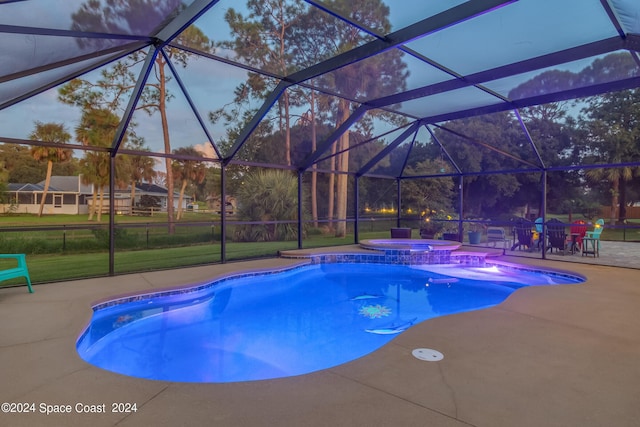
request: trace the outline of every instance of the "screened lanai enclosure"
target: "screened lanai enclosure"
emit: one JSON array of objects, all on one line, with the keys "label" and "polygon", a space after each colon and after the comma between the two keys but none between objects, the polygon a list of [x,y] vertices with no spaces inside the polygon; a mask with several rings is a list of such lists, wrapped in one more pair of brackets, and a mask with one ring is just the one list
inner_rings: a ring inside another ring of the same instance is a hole
[{"label": "screened lanai enclosure", "polygon": [[389,237],[390,228],[411,228],[412,237],[447,238],[470,244],[467,231],[480,231],[480,246],[488,242],[487,229],[499,228],[512,237],[515,224],[540,218],[544,227],[553,219],[569,225],[579,219],[591,228],[600,218],[605,223],[602,240],[640,241],[640,37],[640,2],[633,0],[353,0],[186,0],[0,0],[0,253],[27,253],[32,279],[39,282],[275,256],[282,250],[355,244],[362,239]]}]

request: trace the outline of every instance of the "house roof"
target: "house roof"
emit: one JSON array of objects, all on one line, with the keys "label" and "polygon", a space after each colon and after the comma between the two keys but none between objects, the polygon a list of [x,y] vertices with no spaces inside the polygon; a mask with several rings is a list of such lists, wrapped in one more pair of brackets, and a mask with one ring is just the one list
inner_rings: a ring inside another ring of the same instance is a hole
[{"label": "house roof", "polygon": [[43,192],[43,186],[38,184],[13,183],[8,183],[7,187],[9,192],[30,192],[28,193],[37,192]]},{"label": "house roof", "polygon": [[[80,176],[51,176],[50,180],[50,184],[49,191],[70,192],[76,193],[78,192],[82,194],[88,194],[92,193],[92,185],[82,184]],[[38,183],[44,189],[45,180]]]},{"label": "house roof", "polygon": [[143,192],[151,194],[155,193],[156,194],[166,195],[168,192],[166,188],[156,184],[150,183],[140,183],[136,185],[136,188]]}]

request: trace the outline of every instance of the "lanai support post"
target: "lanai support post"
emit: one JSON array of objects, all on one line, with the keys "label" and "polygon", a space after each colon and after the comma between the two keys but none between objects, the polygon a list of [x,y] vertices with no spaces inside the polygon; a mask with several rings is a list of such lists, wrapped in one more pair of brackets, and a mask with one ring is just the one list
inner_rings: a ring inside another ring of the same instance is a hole
[{"label": "lanai support post", "polygon": [[303,181],[302,176],[302,171],[298,171],[297,178],[298,176],[297,185],[298,183],[297,195],[298,199],[297,204],[298,226],[297,233],[298,231],[298,249],[302,249],[303,242],[302,238],[303,230],[303,220],[302,199],[303,195],[302,188]]},{"label": "lanai support post", "polygon": [[221,192],[220,190],[221,198],[221,203],[220,201],[221,209],[221,263],[226,263],[226,164],[224,161],[221,165]]},{"label": "lanai support post", "polygon": [[396,178],[397,190],[397,220],[396,227],[400,228],[401,204],[401,182],[400,178]]},{"label": "lanai support post", "polygon": [[356,175],[354,181],[354,244],[358,244],[359,240],[359,177],[360,176]]},{"label": "lanai support post", "polygon": [[542,259],[546,259],[546,209],[547,179],[547,170],[546,168],[542,171],[541,182],[542,180],[541,191],[541,206],[542,210],[541,215],[543,222],[542,236],[539,237],[542,239]]},{"label": "lanai support post", "polygon": [[[108,271],[109,276],[113,276],[115,273],[115,201],[115,154],[110,157],[109,184],[109,273]],[[95,206],[95,200],[93,202]]]},{"label": "lanai support post", "polygon": [[459,209],[458,216],[459,214],[458,229],[458,235],[461,242],[465,239],[463,234],[464,232],[463,215],[463,205],[464,199],[463,188],[464,176],[460,174],[459,181]]}]

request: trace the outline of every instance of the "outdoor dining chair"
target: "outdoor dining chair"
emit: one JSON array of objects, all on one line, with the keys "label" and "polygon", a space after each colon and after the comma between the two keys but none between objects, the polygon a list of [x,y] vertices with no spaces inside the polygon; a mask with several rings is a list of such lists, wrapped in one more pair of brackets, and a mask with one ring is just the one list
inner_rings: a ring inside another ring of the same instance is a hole
[{"label": "outdoor dining chair", "polygon": [[547,222],[547,231],[548,245],[547,250],[553,252],[553,249],[556,249],[556,252],[562,251],[564,256],[567,246],[567,236],[564,225],[559,219],[553,218]]},{"label": "outdoor dining chair", "polygon": [[581,252],[583,247],[583,240],[587,232],[587,226],[585,220],[576,220],[571,224],[570,229],[570,234],[567,241],[570,246],[571,253]]}]

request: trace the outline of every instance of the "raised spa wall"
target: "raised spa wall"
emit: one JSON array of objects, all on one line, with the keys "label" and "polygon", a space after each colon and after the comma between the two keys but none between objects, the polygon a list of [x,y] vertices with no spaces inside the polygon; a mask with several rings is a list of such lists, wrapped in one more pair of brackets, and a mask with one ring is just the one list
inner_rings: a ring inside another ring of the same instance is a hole
[{"label": "raised spa wall", "polygon": [[[457,264],[477,266],[484,266],[486,263],[485,258],[487,254],[483,252],[476,253],[463,251],[440,250],[428,251],[421,251],[394,249],[376,249],[370,254],[363,253],[309,254],[305,256],[294,256],[292,257],[309,258],[312,264],[331,263],[376,263],[410,265],[435,264]],[[288,258],[293,256],[287,255]]]}]

